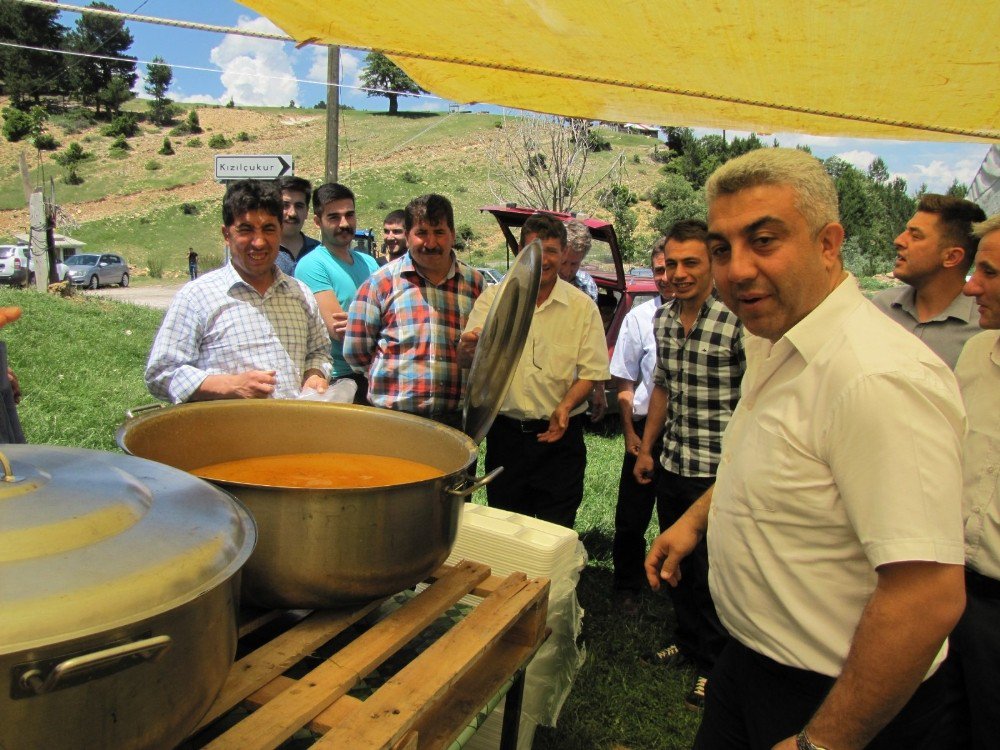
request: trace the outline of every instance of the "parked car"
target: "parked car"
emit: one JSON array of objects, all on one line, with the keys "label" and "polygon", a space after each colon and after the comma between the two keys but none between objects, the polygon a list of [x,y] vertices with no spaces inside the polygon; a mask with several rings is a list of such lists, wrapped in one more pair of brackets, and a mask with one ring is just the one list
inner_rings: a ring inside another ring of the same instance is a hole
[{"label": "parked car", "polygon": [[127,262],[119,255],[108,253],[98,255],[87,253],[74,255],[66,259],[67,277],[74,285],[85,286],[95,290],[102,285],[116,284],[127,288],[130,279]]},{"label": "parked car", "polygon": [[35,268],[30,249],[27,245],[0,245],[0,283],[13,286],[27,287],[35,284]]},{"label": "parked car", "polygon": [[[552,215],[564,222],[576,218],[589,228],[592,240],[592,247],[582,268],[592,275],[598,289],[597,303],[604,327],[609,358],[613,352],[625,316],[633,307],[646,301],[658,294],[651,272],[638,274],[626,274],[613,224],[606,221],[508,204],[504,206],[486,206],[479,209],[490,213],[495,217],[505,237],[510,254],[517,255],[520,229],[529,216],[539,212]],[[607,385],[609,413],[617,413],[617,402],[611,380]]]},{"label": "parked car", "polygon": [[483,275],[487,285],[492,285],[500,283],[504,277],[504,273],[496,269],[485,267],[480,267],[476,269]]}]

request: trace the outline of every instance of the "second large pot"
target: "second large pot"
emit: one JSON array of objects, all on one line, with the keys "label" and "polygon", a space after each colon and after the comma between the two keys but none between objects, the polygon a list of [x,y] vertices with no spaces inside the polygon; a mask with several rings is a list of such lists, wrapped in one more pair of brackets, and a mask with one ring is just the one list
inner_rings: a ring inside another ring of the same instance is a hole
[{"label": "second large pot", "polygon": [[243,571],[243,594],[247,601],[261,606],[316,608],[342,606],[393,594],[422,580],[445,561],[455,541],[463,499],[475,488],[466,474],[478,457],[477,445],[461,432],[412,415],[361,406],[275,400],[206,402],[165,407],[134,414],[117,432],[118,445],[127,452],[186,470],[224,461],[268,455],[333,451],[393,456],[423,462],[443,471],[442,478],[386,487],[324,490],[217,483],[244,502],[258,523],[258,544]]}]

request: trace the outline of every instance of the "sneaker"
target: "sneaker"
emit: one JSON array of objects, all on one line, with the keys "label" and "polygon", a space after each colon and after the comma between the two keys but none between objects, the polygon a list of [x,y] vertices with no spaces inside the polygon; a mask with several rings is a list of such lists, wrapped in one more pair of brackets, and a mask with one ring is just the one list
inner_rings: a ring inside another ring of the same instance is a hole
[{"label": "sneaker", "polygon": [[677,644],[673,643],[645,657],[646,661],[652,664],[662,666],[669,670],[676,669],[686,666],[689,662],[688,657],[682,652]]},{"label": "sneaker", "polygon": [[702,674],[696,674],[691,690],[684,700],[685,707],[692,711],[698,712],[702,712],[704,708],[708,677]]}]

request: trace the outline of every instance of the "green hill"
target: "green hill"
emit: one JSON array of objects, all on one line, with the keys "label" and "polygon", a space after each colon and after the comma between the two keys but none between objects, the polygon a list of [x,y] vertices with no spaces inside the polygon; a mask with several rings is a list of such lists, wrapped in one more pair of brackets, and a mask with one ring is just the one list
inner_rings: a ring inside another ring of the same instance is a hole
[{"label": "green hill", "polygon": [[[57,152],[38,152],[26,142],[0,144],[0,236],[8,240],[14,232],[25,232],[28,222],[17,155],[25,151],[34,185],[53,183],[62,213],[58,231],[88,242],[88,249],[120,252],[135,268],[138,281],[152,269],[167,278],[185,278],[187,247],[194,247],[208,266],[222,254],[220,199],[224,188],[213,180],[215,153],[293,154],[296,174],[318,183],[324,178],[325,111],[312,109],[196,107],[204,133],[169,137],[169,130],[141,122],[139,134],[129,140],[130,150],[114,155],[112,138],[101,134],[101,126],[72,115],[53,115],[48,130],[60,144]],[[495,138],[502,118],[488,114],[387,113],[347,110],[340,113],[339,180],[354,189],[358,200],[359,227],[380,229],[383,216],[417,195],[434,191],[451,197],[456,209],[456,226],[472,236],[461,256],[475,263],[503,265],[504,247],[493,218],[476,210],[490,203],[522,200],[493,184],[486,143]],[[625,154],[625,185],[643,197],[657,180],[659,166],[650,159],[657,140],[601,128],[613,149],[589,155],[587,177],[592,180],[606,173],[620,155]],[[63,183],[65,171],[53,158],[74,141],[93,156],[77,169],[84,182],[76,186]],[[595,190],[576,208],[589,214],[610,218],[597,207]],[[643,200],[638,205],[641,234],[656,211]],[[210,138],[222,135],[232,144],[222,149],[208,147]],[[157,153],[168,136],[175,154],[166,157]],[[131,106],[142,110],[144,102],[132,102]]]}]

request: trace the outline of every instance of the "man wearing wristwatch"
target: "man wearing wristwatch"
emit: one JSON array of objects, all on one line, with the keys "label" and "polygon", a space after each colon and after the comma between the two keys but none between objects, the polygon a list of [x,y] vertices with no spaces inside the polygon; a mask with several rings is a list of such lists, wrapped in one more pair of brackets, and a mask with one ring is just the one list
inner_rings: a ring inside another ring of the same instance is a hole
[{"label": "man wearing wristwatch", "polygon": [[716,289],[746,328],[747,367],[738,404],[725,431],[716,482],[679,521],[657,538],[645,563],[651,586],[677,582],[678,564],[707,532],[710,587],[721,621],[731,635],[711,674],[695,750],[816,750],[939,750],[963,747],[960,694],[944,662],[948,636],[964,609],[961,449],[966,420],[955,378],[944,362],[865,299],[839,257],[844,236],[834,184],[820,162],[804,151],[761,148],[722,165],[707,182],[709,247]]}]

